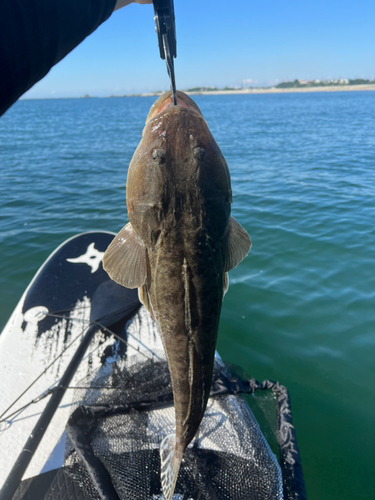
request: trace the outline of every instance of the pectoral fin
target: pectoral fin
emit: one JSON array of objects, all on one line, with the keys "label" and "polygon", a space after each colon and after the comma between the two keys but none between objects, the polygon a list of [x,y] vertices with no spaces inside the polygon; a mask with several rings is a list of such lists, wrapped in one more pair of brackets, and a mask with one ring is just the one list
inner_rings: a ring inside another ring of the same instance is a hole
[{"label": "pectoral fin", "polygon": [[107,249],[103,258],[103,266],[109,275],[111,279],[123,286],[130,288],[137,288],[141,286],[145,283],[147,275],[146,250],[142,240],[137,234],[129,222],[117,235]]},{"label": "pectoral fin", "polygon": [[251,241],[249,236],[245,229],[232,217],[229,217],[228,228],[225,238],[224,245],[224,271],[227,272],[236,267],[247,255],[251,247]]}]

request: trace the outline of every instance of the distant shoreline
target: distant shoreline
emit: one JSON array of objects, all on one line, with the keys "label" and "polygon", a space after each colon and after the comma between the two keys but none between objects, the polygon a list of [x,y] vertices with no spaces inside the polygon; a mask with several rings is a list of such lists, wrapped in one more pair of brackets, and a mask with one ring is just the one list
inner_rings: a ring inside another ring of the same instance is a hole
[{"label": "distant shoreline", "polygon": [[[307,87],[277,88],[273,87],[265,88],[252,88],[233,90],[216,90],[212,91],[208,90],[196,91],[182,91],[189,95],[238,95],[261,94],[299,93],[318,92],[331,92],[354,91],[375,91],[375,84],[358,85],[347,85]],[[81,97],[57,97],[35,98],[22,98],[19,100],[36,100],[71,99],[113,98],[136,97],[157,97],[165,93],[163,92],[144,93],[136,94],[112,95],[104,97],[90,96],[86,95]]]},{"label": "distant shoreline", "polygon": [[[375,84],[364,84],[366,85],[326,86],[313,87],[279,88],[272,87],[270,88],[258,88],[234,90],[196,91],[186,91],[185,93],[189,95],[237,95],[260,94],[283,93],[296,93],[319,92],[329,92],[352,91],[375,91]],[[162,95],[162,93],[145,93],[137,95],[141,96],[153,96]]]}]

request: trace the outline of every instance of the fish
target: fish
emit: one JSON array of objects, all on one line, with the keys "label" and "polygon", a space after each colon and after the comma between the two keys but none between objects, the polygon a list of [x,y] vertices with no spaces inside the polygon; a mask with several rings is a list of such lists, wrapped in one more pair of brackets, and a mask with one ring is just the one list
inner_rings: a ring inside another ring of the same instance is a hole
[{"label": "fish", "polygon": [[175,413],[175,433],[165,437],[160,446],[162,491],[166,500],[172,499],[181,463],[185,450],[196,434],[204,414],[210,393],[218,328],[223,298],[228,288],[228,272],[239,264],[247,255],[251,246],[251,240],[245,229],[231,216],[232,192],[228,166],[206,123],[200,110],[194,101],[183,92],[177,90],[177,106],[172,103],[171,92],[165,93],[153,104],[147,117],[141,140],[129,165],[126,187],[126,201],[129,221],[113,240],[104,254],[103,265],[112,280],[128,288],[138,288],[139,298],[156,322],[165,351],[171,378]]}]

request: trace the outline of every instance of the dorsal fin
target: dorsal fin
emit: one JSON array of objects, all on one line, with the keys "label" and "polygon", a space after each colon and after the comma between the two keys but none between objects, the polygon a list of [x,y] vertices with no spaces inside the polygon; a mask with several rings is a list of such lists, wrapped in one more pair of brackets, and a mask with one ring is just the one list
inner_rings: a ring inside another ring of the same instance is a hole
[{"label": "dorsal fin", "polygon": [[155,319],[151,304],[149,300],[148,291],[147,292],[147,287],[148,286],[144,285],[138,288],[138,296],[140,301],[146,308],[148,312],[149,312],[153,319]]},{"label": "dorsal fin", "polygon": [[223,301],[226,293],[227,293],[229,286],[229,277],[227,272],[226,271],[223,275]]}]

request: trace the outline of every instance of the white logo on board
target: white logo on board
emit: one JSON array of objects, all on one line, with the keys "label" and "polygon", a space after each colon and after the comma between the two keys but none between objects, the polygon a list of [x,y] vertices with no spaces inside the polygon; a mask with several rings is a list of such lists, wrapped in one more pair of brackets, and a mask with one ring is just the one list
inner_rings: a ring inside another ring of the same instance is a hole
[{"label": "white logo on board", "polygon": [[101,252],[94,248],[95,243],[91,243],[88,247],[86,253],[76,258],[66,259],[68,262],[75,263],[85,263],[91,267],[91,274],[97,271],[101,262],[105,252]]}]

